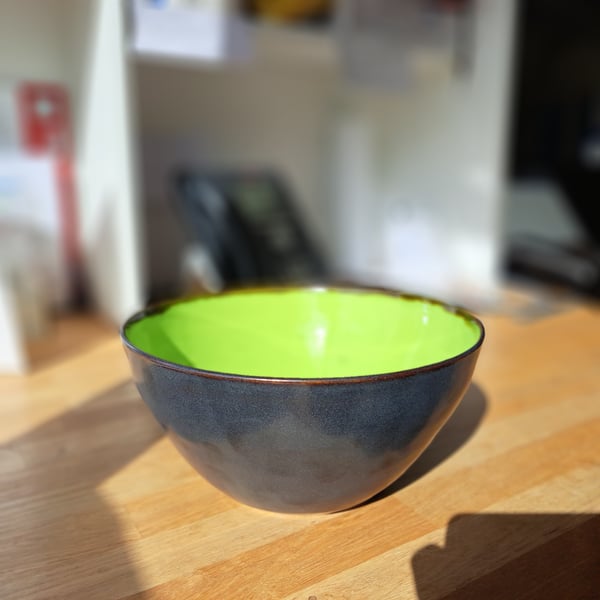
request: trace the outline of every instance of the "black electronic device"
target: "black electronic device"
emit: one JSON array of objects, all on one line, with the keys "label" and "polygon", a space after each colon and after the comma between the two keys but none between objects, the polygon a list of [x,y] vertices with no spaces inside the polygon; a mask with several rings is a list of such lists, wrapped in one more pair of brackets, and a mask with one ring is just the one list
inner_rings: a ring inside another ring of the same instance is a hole
[{"label": "black electronic device", "polygon": [[510,273],[531,278],[553,285],[573,290],[596,298],[600,297],[600,251],[593,245],[577,247],[550,241],[534,236],[522,236],[511,239],[508,250],[507,265]]},{"label": "black electronic device", "polygon": [[239,286],[274,283],[295,283],[324,281],[328,275],[325,262],[313,239],[309,235],[290,191],[281,177],[270,171],[261,171],[181,169],[175,176],[176,199],[191,242],[201,243],[211,258],[214,267],[225,286]]}]

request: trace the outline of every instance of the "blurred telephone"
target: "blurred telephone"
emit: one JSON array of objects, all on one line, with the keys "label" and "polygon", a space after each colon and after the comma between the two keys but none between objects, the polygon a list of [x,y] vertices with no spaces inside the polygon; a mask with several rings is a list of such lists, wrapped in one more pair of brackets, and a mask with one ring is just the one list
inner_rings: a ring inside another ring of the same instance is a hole
[{"label": "blurred telephone", "polygon": [[327,275],[326,264],[306,230],[296,209],[290,192],[280,177],[269,171],[210,171],[183,169],[175,177],[176,200],[191,243],[187,256],[187,271],[200,280],[201,287],[214,291],[224,287],[274,283],[298,283],[308,281],[322,281]]}]

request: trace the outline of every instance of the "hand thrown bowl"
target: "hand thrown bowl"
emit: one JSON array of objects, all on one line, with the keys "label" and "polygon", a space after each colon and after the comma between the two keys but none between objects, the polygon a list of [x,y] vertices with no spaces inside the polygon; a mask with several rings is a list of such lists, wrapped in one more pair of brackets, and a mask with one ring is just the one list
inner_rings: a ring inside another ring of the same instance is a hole
[{"label": "hand thrown bowl", "polygon": [[330,512],[352,507],[384,489],[404,472],[426,448],[459,403],[470,381],[485,333],[480,321],[466,312],[433,300],[366,288],[305,288],[260,288],[180,300],[141,311],[126,322],[120,332],[138,390],[181,454],[213,485],[241,503],[272,511],[294,513]]}]

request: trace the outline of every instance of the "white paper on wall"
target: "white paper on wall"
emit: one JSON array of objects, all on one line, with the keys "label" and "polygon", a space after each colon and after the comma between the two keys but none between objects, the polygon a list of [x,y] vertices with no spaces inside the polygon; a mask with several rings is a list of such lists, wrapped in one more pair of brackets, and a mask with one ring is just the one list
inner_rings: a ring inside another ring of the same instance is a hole
[{"label": "white paper on wall", "polygon": [[[48,157],[31,157],[15,154],[0,154],[0,226],[22,232],[36,241],[35,260],[43,272],[47,283],[47,297],[50,303],[56,306],[64,305],[69,296],[69,284],[68,269],[64,254],[59,201],[53,160]],[[0,261],[14,261],[6,253],[11,251],[11,243],[4,249]]]},{"label": "white paper on wall", "polygon": [[143,0],[134,0],[133,5],[133,27],[132,46],[134,51],[142,55],[160,56],[173,59],[194,60],[209,62],[220,62],[235,59],[244,59],[248,54],[248,32],[243,23],[232,14],[231,3],[226,0],[207,0],[182,4],[173,2],[150,2]]}]

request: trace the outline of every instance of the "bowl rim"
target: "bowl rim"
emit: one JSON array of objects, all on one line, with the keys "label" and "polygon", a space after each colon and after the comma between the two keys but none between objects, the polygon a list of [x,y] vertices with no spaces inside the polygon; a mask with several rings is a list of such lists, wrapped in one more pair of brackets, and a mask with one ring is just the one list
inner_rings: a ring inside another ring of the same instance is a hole
[{"label": "bowl rim", "polygon": [[[479,350],[485,338],[485,328],[481,320],[465,308],[423,295],[410,293],[383,287],[358,284],[315,284],[301,285],[258,285],[228,289],[215,293],[207,292],[165,300],[150,304],[146,307],[136,312],[124,321],[119,331],[120,338],[126,350],[158,366],[171,370],[195,376],[228,381],[264,384],[325,385],[355,383],[369,383],[404,378],[431,371],[438,370],[455,363]],[[141,349],[128,340],[125,332],[130,325],[147,317],[158,314],[175,305],[203,298],[212,298],[228,295],[249,293],[295,291],[338,291],[350,293],[373,293],[387,295],[399,299],[416,300],[439,306],[445,310],[475,324],[479,330],[479,336],[475,343],[461,353],[440,361],[413,368],[390,372],[351,376],[314,378],[258,376],[208,370],[179,364],[156,356]]]}]

